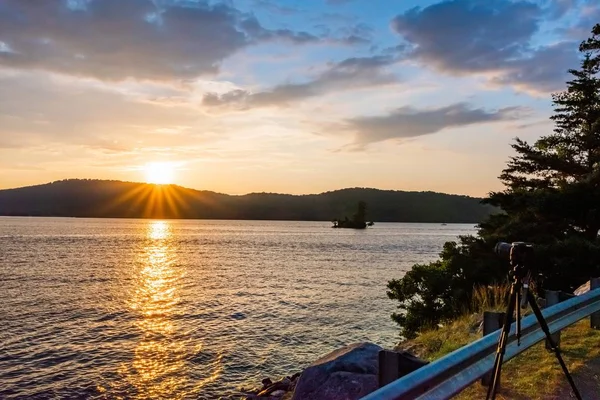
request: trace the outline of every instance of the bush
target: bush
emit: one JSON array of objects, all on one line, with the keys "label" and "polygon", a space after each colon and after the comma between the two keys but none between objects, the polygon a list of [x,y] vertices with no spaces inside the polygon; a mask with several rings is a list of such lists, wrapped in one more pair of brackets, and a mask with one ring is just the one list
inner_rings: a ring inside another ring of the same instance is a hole
[{"label": "bush", "polygon": [[400,301],[399,311],[391,316],[401,327],[403,337],[412,338],[422,329],[435,327],[439,322],[450,319],[462,314],[471,302],[474,286],[479,285],[489,285],[503,280],[506,275],[507,267],[501,268],[497,259],[493,258],[493,254],[484,241],[472,236],[462,236],[459,243],[455,242],[447,242],[444,247],[439,260],[429,264],[417,264],[401,279],[393,280],[388,283],[388,298]]}]

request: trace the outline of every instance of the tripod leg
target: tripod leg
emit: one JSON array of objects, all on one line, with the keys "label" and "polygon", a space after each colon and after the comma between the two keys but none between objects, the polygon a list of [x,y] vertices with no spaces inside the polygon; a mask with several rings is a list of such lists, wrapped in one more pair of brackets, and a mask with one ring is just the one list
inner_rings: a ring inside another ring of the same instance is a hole
[{"label": "tripod leg", "polygon": [[518,290],[514,282],[511,286],[507,310],[497,348],[493,371],[493,376],[491,385],[488,388],[486,400],[494,400],[498,389],[500,380],[502,363],[510,331],[511,324],[516,303],[517,291]]},{"label": "tripod leg", "polygon": [[560,352],[559,348],[555,342],[552,337],[548,326],[542,314],[532,293],[528,291],[527,295],[529,303],[535,315],[551,346],[551,351],[553,351],[570,385],[575,396],[578,400],[582,400],[581,396],[565,364]]},{"label": "tripod leg", "polygon": [[515,305],[515,310],[516,328],[516,332],[517,342],[518,346],[520,346],[521,340],[521,311],[520,307],[521,301],[521,295],[520,291],[516,291],[516,293],[515,298],[516,296]]}]

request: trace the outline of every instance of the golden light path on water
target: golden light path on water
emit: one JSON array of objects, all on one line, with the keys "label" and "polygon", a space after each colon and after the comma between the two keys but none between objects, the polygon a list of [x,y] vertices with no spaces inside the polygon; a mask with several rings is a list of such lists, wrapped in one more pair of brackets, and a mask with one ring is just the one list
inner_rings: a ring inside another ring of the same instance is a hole
[{"label": "golden light path on water", "polygon": [[185,276],[185,269],[178,264],[172,225],[166,221],[151,221],[147,227],[145,246],[140,254],[133,277],[135,285],[129,304],[130,310],[137,315],[135,325],[141,330],[141,338],[135,347],[133,360],[120,366],[119,371],[129,386],[135,388],[133,398],[144,399],[179,399],[201,394],[202,387],[218,378],[222,372],[220,356],[211,375],[200,379],[193,377],[189,359],[202,351],[202,344],[193,342],[190,338],[189,331],[194,328],[186,325],[185,319],[186,311],[180,298],[181,285]]},{"label": "golden light path on water", "polygon": [[473,225],[405,224],[379,224],[367,233],[351,231],[335,232],[324,222],[112,219],[30,218],[0,218],[0,354],[0,398],[73,399],[104,400],[146,398],[172,398],[201,400],[239,397],[241,388],[252,387],[266,376],[278,378],[296,372],[323,355],[348,343],[368,341],[391,347],[397,342],[398,330],[389,317],[396,307],[385,295],[386,282],[415,264],[435,260],[443,243],[475,232]]}]

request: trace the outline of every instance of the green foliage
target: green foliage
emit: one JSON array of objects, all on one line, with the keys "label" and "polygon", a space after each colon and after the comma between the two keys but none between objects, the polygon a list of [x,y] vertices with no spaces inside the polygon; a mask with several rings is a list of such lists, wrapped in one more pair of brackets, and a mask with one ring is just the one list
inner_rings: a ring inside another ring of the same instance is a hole
[{"label": "green foliage", "polygon": [[403,278],[390,281],[388,285],[388,297],[399,301],[400,312],[393,314],[392,318],[402,327],[402,333],[406,338],[411,338],[424,328],[432,328],[440,322],[454,317],[462,312],[470,303],[473,291],[474,283],[489,285],[504,279],[506,268],[502,268],[499,261],[493,255],[483,240],[470,236],[462,236],[459,243],[449,241],[445,244],[439,260],[429,264],[417,264]]},{"label": "green foliage", "polygon": [[499,241],[525,241],[536,243],[534,271],[543,275],[539,283],[546,288],[569,291],[593,276],[600,276],[600,242],[597,237],[600,226],[600,76],[600,24],[594,27],[591,37],[580,45],[583,55],[580,69],[569,71],[573,78],[565,91],[553,95],[555,130],[531,144],[517,138],[512,146],[517,154],[510,159],[500,178],[506,187],[504,191],[491,193],[484,202],[501,209],[503,213],[490,216],[480,224],[477,237],[460,237],[459,243],[447,242],[438,261],[425,265],[417,265],[401,279],[389,281],[388,296],[399,301],[399,313],[393,315],[406,337],[412,337],[425,328],[436,326],[439,322],[460,315],[468,304],[472,304],[474,287],[504,281],[508,268],[507,261],[501,262],[493,254],[493,246]]}]

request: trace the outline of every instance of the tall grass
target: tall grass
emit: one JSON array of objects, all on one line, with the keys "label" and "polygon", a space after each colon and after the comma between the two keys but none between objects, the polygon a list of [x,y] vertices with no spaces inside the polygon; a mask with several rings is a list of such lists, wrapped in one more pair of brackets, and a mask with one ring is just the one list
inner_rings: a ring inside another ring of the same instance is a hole
[{"label": "tall grass", "polygon": [[505,283],[500,284],[474,287],[472,297],[471,312],[481,313],[485,311],[504,311],[507,306],[508,294],[511,284]]}]

